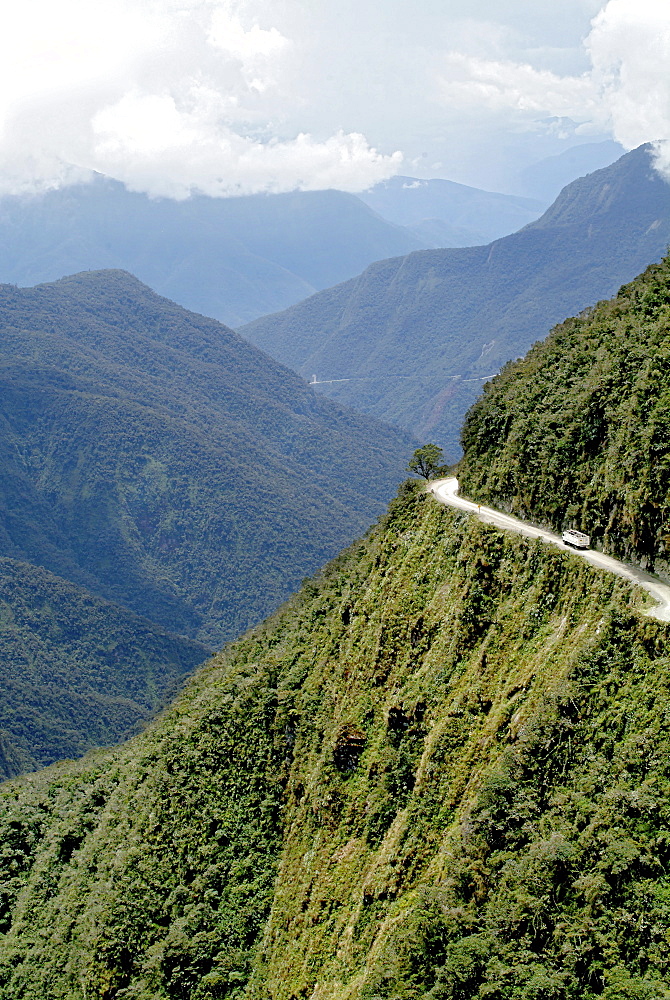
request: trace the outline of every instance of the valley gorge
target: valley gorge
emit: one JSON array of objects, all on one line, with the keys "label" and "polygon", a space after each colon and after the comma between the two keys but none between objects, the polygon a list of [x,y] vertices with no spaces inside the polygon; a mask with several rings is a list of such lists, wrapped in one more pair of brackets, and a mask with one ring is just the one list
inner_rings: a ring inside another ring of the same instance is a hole
[{"label": "valley gorge", "polygon": [[[406,481],[377,524],[305,583],[283,607],[210,660],[154,722],[128,743],[4,783],[0,792],[3,864],[0,954],[0,998],[263,998],[487,1000],[636,1000],[668,997],[670,730],[668,726],[668,625],[643,616],[646,596],[629,583],[542,543],[506,533],[437,503],[419,481]],[[667,538],[649,512],[666,510],[668,439],[663,432],[670,316],[670,270],[666,259],[623,288],[618,297],[555,329],[548,340],[494,378],[466,420],[460,471],[466,493],[555,527],[573,521],[593,533],[595,544],[664,569]]]}]

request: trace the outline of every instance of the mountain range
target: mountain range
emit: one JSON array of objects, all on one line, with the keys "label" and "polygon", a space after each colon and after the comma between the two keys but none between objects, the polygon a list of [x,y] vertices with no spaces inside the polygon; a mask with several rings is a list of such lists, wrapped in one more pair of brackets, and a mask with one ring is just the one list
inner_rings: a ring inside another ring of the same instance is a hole
[{"label": "mountain range", "polygon": [[0,198],[0,280],[23,285],[52,281],[71,273],[92,269],[124,269],[185,307],[234,325],[280,308],[355,274],[373,260],[423,247],[425,243],[410,232],[382,219],[353,195],[337,191],[306,192],[221,199],[199,196],[179,201],[129,191],[120,183],[98,175],[92,182],[32,196]]},{"label": "mountain range", "polygon": [[358,197],[383,218],[409,229],[428,247],[457,247],[484,244],[519,229],[539,216],[546,205],[544,201],[485,191],[443,179],[420,179],[399,175],[379,183]]},{"label": "mountain range", "polygon": [[537,199],[547,204],[553,202],[563,188],[577,178],[608,166],[625,154],[625,148],[613,139],[594,143],[585,143],[571,147],[558,154],[543,159],[524,168],[519,174],[518,185],[525,196]]},{"label": "mountain range", "polygon": [[406,429],[420,439],[434,439],[457,458],[462,418],[484,382],[511,358],[519,357],[556,323],[614,292],[651,262],[660,259],[670,239],[670,187],[652,168],[649,146],[642,146],[608,166],[569,184],[542,217],[517,232],[484,246],[457,249],[427,250],[375,263],[354,279],[319,293],[285,311],[255,321],[239,329],[245,337],[304,376],[317,380],[316,388],[339,401]]},{"label": "mountain range", "polygon": [[[28,285],[55,280],[67,274],[90,269],[123,268],[181,305],[234,326],[287,306],[353,276],[375,260],[439,245],[467,245],[515,230],[541,213],[541,203],[511,196],[491,194],[446,181],[416,181],[412,177],[379,185],[361,197],[334,190],[248,196],[220,199],[198,195],[179,201],[132,192],[116,181],[97,175],[92,182],[38,195],[0,198],[0,281]],[[408,217],[413,225],[401,224]]]},{"label": "mountain range", "polygon": [[[257,1000],[667,1000],[670,980],[670,763],[668,623],[646,618],[640,594],[628,581],[590,566],[576,554],[493,527],[437,503],[421,483],[405,481],[384,517],[269,619],[213,658],[163,714],[131,742],[6,783],[0,791],[0,999]],[[667,343],[670,326],[670,264],[666,258],[608,302],[562,325],[546,344],[505,368],[467,418],[461,474],[467,486],[554,523],[553,488],[561,493],[564,518],[594,516],[595,541],[662,556],[668,539],[648,531],[651,504],[668,505]]]},{"label": "mountain range", "polygon": [[[2,327],[3,509],[0,524],[0,545],[4,555],[35,562],[184,635],[221,642],[254,622],[376,516],[403,470],[411,439],[316,396],[303,381],[215,321],[191,313],[157,295],[126,272],[87,272],[31,289],[0,287],[0,323]],[[304,554],[296,560],[296,544]]]},{"label": "mountain range", "polygon": [[[0,552],[13,585],[4,588],[0,651],[3,662],[6,704],[0,715],[6,760],[47,762],[118,737],[162,703],[177,681],[216,646],[236,636],[279,605],[311,573],[363,531],[380,514],[401,477],[415,443],[405,434],[319,397],[299,378],[218,322],[198,316],[161,297],[124,271],[86,272],[33,288],[0,287]],[[40,730],[33,696],[21,702],[32,670],[43,711],[44,730]],[[32,730],[33,756],[28,753],[26,731]]]}]

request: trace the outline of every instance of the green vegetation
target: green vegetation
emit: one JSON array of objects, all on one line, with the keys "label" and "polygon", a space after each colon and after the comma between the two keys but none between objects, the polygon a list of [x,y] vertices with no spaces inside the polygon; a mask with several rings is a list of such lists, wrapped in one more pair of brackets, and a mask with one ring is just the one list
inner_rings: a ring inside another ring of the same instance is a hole
[{"label": "green vegetation", "polygon": [[156,295],[124,272],[86,273],[31,290],[0,285],[0,556],[12,560],[13,585],[2,589],[0,652],[4,684],[0,724],[0,776],[114,742],[173,694],[176,680],[227,639],[235,637],[278,606],[301,582],[369,525],[394,492],[414,443],[403,434],[316,397],[305,383],[216,322],[190,313]]},{"label": "green vegetation", "polygon": [[667,626],[641,617],[630,607],[639,597],[626,583],[544,544],[504,534],[438,505],[417,483],[406,483],[379,526],[332,563],[280,612],[214,659],[155,723],[125,746],[16,780],[1,789],[0,998],[14,1000],[274,998],[497,1000],[638,1000],[668,996],[670,921],[668,686]]},{"label": "green vegetation", "polygon": [[[281,609],[199,670],[173,704],[127,744],[13,780],[0,788],[0,1000],[558,1000],[670,1000],[670,626],[639,614],[646,596],[618,577],[596,570],[573,553],[501,531],[438,504],[418,481],[408,481],[374,529],[334,560]],[[670,259],[650,269],[612,301],[558,327],[548,340],[502,373],[467,418],[461,476],[472,493],[543,519],[576,522],[610,546],[663,565],[667,538],[654,525],[667,524],[670,282]],[[29,579],[23,600],[36,634],[56,636],[60,623]],[[47,471],[13,483],[52,481],[52,449],[23,451],[12,467]],[[147,479],[165,493],[165,468],[151,464]],[[39,537],[8,520],[8,527],[27,545]],[[63,365],[53,382],[70,386],[75,374]],[[148,697],[149,680],[136,683],[136,702]],[[143,405],[157,406],[150,376]],[[80,489],[79,471],[68,469],[70,489]],[[205,418],[194,404],[191,425]],[[214,348],[203,334],[201,355]]]},{"label": "green vegetation", "polygon": [[670,564],[670,257],[621,289],[617,297],[559,325],[521,361],[512,363],[490,384],[468,414],[462,435],[466,455],[459,472],[463,488],[473,496],[556,528],[581,526],[602,549],[668,574]]},{"label": "green vegetation", "polygon": [[0,557],[0,655],[2,670],[0,709],[0,776],[7,777],[86,752],[93,747],[114,744],[141,726],[174,695],[178,683],[213,651],[202,644],[168,633],[119,606],[108,603],[40,568]]},{"label": "green vegetation", "polygon": [[319,391],[409,431],[420,440],[435,440],[453,462],[459,454],[459,434],[465,412],[478,396],[484,378],[499,371],[508,360],[522,354],[554,324],[611,294],[654,261],[660,260],[670,239],[670,187],[650,166],[649,147],[639,147],[612,165],[571,183],[541,219],[487,246],[423,251],[374,264],[355,279],[319,293],[281,313],[257,320],[240,329],[254,344],[307,377],[316,372],[319,379],[346,379],[320,385]]},{"label": "green vegetation", "polygon": [[441,476],[446,474],[447,468],[444,464],[444,455],[441,448],[434,444],[429,443],[417,449],[412,456],[409,462],[407,471],[420,476],[427,480]]},{"label": "green vegetation", "polygon": [[216,646],[234,637],[269,613],[310,574],[370,524],[393,494],[414,444],[402,434],[317,397],[302,381],[217,322],[191,313],[161,298],[124,272],[91,272],[29,290],[0,285],[0,554],[41,566],[168,629]]}]

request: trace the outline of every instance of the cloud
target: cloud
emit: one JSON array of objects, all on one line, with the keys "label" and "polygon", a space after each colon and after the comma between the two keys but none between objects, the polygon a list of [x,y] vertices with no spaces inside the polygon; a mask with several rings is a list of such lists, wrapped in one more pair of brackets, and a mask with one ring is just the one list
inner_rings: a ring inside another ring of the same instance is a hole
[{"label": "cloud", "polygon": [[217,195],[332,187],[359,191],[398,171],[401,154],[383,155],[371,148],[360,131],[335,128],[317,136],[299,128],[286,112],[305,103],[306,96],[296,92],[292,62],[294,43],[275,23],[261,23],[262,6],[234,0],[124,0],[120,2],[69,0],[49,4],[42,0],[28,0],[13,12],[0,37],[0,193],[44,190],[86,178],[95,170],[124,181],[130,188],[183,199],[194,191]]},{"label": "cloud", "polygon": [[440,79],[441,98],[447,103],[453,102],[460,106],[497,111],[510,110],[536,115],[549,113],[553,116],[564,117],[583,116],[595,112],[596,96],[590,75],[574,76],[561,76],[548,70],[535,68],[530,64],[499,60],[489,60],[452,51],[445,59],[445,70]]},{"label": "cloud", "polygon": [[593,66],[592,75],[599,92],[603,117],[607,117],[615,138],[627,148],[633,148],[645,142],[658,140],[657,164],[666,176],[670,176],[670,32],[670,9],[666,3],[658,0],[611,0],[596,17],[586,44]]},{"label": "cloud", "polygon": [[422,177],[439,173],[467,183],[505,190],[522,167],[580,141],[613,135],[627,146],[670,136],[668,10],[659,0],[563,0],[560,6],[517,0],[449,0],[417,0],[410,9],[404,0],[335,0],[331,4],[289,0],[35,0],[24,0],[5,11],[0,39],[0,192],[35,191],[91,177],[93,170],[118,178],[134,189],[181,199],[196,190],[218,195],[332,186],[359,191],[399,171],[403,149],[405,166]]},{"label": "cloud", "polygon": [[509,121],[525,121],[535,127],[560,121],[572,121],[573,134],[608,131],[626,148],[631,149],[645,142],[657,142],[657,166],[670,177],[670,7],[665,0],[609,0],[595,16],[584,42],[584,49],[589,61],[588,69],[579,74],[564,74],[511,59],[493,59],[462,51],[451,51],[445,54],[439,78],[440,94],[444,103],[480,115],[489,112],[508,115]]},{"label": "cloud", "polygon": [[324,141],[316,141],[304,132],[289,141],[271,138],[264,142],[212,123],[212,105],[217,106],[216,94],[188,109],[179,108],[170,96],[125,95],[117,104],[98,113],[92,121],[96,140],[94,151],[97,169],[122,181],[132,190],[149,190],[152,194],[184,199],[194,190],[214,197],[249,194],[261,191],[275,192],[335,188],[343,190],[360,190],[395,172],[403,161],[401,155],[382,156],[369,147],[363,135],[339,132]]}]

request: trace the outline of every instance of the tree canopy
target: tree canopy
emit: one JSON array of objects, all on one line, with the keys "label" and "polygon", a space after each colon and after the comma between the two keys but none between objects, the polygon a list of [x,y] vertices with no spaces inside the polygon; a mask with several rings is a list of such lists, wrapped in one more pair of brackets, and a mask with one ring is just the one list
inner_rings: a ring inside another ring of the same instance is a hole
[{"label": "tree canopy", "polygon": [[426,479],[437,478],[446,474],[448,468],[444,463],[444,459],[443,450],[437,445],[430,443],[416,449],[408,464],[408,471],[414,474],[419,475]]},{"label": "tree canopy", "polygon": [[465,494],[551,527],[583,526],[599,549],[667,574],[670,564],[670,461],[667,454],[670,437],[670,256],[621,288],[616,297],[556,326],[546,340],[535,345],[524,358],[510,363],[486,388],[466,418],[462,438],[465,456],[459,467],[459,480]]}]

